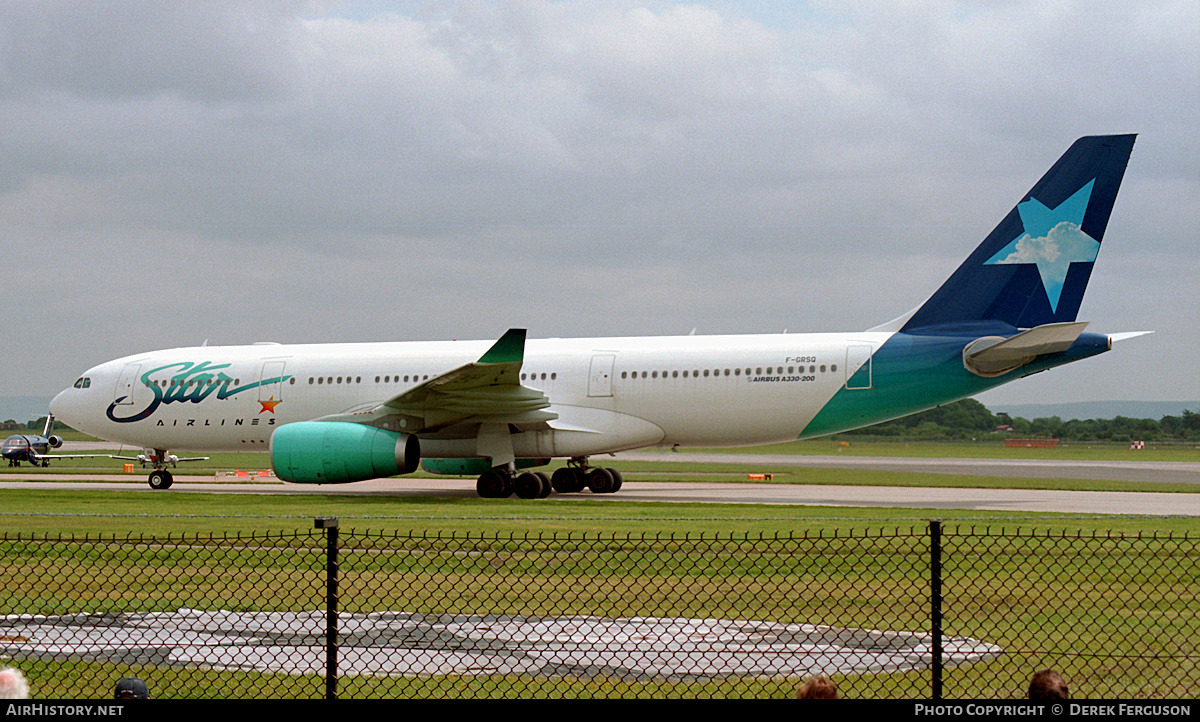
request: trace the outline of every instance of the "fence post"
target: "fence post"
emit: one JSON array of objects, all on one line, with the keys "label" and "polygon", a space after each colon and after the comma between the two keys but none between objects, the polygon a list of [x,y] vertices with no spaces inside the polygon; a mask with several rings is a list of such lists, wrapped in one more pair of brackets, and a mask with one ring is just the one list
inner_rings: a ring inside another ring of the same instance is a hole
[{"label": "fence post", "polygon": [[314,528],[326,530],[327,547],[326,558],[326,687],[325,699],[337,699],[337,623],[338,601],[337,591],[338,573],[337,551],[338,543],[338,518],[316,518]]},{"label": "fence post", "polygon": [[932,699],[942,700],[942,673],[943,669],[942,648],[941,537],[941,520],[931,520],[929,528],[930,536],[931,616],[931,655]]}]

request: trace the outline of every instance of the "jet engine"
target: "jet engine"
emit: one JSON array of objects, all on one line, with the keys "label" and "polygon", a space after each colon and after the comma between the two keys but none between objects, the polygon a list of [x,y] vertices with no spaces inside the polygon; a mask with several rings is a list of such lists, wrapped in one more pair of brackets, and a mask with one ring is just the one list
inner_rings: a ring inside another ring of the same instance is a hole
[{"label": "jet engine", "polygon": [[418,437],[354,423],[310,421],[283,425],[274,431],[270,445],[271,461],[277,477],[291,482],[322,484],[346,483],[410,473],[417,469],[421,457]]}]

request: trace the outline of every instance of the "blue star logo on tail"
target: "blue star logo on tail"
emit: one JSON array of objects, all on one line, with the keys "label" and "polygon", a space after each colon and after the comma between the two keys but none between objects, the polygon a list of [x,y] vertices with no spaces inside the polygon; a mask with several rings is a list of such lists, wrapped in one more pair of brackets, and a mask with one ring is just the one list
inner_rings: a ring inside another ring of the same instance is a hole
[{"label": "blue star logo on tail", "polygon": [[1027,201],[1019,203],[1017,207],[1025,232],[1002,249],[984,264],[1036,264],[1052,310],[1056,311],[1067,273],[1072,262],[1095,262],[1100,244],[1081,230],[1082,221],[1088,206],[1095,180],[1086,184],[1052,210],[1032,197]]}]

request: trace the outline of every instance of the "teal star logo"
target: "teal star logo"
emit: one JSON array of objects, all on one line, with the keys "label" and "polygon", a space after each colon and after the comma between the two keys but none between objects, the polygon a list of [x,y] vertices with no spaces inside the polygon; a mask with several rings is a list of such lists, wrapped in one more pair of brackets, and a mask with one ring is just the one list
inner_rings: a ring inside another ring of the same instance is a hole
[{"label": "teal star logo", "polygon": [[984,264],[1036,264],[1052,309],[1056,311],[1070,264],[1077,262],[1095,262],[1100,244],[1081,230],[1081,224],[1089,202],[1095,180],[1086,184],[1052,210],[1034,198],[1018,204],[1017,208],[1025,233],[1007,245]]}]

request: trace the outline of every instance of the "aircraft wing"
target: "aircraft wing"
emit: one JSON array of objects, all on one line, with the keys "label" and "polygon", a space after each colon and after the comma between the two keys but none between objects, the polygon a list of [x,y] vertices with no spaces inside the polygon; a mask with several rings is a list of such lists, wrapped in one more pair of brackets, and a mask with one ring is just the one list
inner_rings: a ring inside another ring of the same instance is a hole
[{"label": "aircraft wing", "polygon": [[525,429],[536,428],[558,416],[547,410],[551,401],[540,391],[521,385],[520,378],[526,333],[526,329],[510,329],[478,360],[432,378],[371,408],[359,412],[323,417],[321,421],[349,421],[412,434],[437,431],[457,424],[490,422],[516,425]]}]

